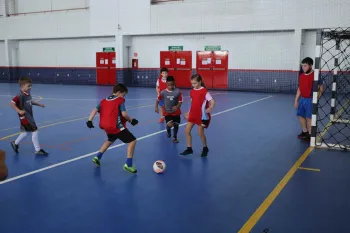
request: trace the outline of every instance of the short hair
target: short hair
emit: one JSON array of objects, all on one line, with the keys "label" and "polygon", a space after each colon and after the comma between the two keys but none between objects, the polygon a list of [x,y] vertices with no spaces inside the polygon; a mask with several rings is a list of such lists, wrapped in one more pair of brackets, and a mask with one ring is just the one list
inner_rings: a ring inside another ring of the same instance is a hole
[{"label": "short hair", "polygon": [[164,72],[168,72],[168,69],[166,67],[162,67],[164,68],[161,68],[160,73]]},{"label": "short hair", "polygon": [[21,77],[18,81],[18,82],[21,86],[26,84],[29,83],[30,83],[31,85],[32,81],[29,77]]},{"label": "short hair", "polygon": [[119,83],[113,87],[113,93],[121,92],[122,93],[128,93],[128,88],[124,85],[125,84]]},{"label": "short hair", "polygon": [[168,76],[166,80],[166,82],[174,82],[175,80],[173,76]]},{"label": "short hair", "polygon": [[309,57],[307,57],[303,59],[301,63],[302,64],[307,64],[311,66],[313,65],[313,59]]}]

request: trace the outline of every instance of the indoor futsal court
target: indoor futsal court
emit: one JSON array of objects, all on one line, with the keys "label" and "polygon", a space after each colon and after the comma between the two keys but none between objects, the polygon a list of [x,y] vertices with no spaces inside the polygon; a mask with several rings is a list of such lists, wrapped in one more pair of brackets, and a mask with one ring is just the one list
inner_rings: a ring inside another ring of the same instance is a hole
[{"label": "indoor futsal court", "polygon": [[[347,1],[320,0],[299,2],[295,1],[206,0],[0,0],[0,233],[298,233],[350,233],[349,215],[350,203],[350,68],[350,6]],[[192,146],[186,143],[186,129],[192,124]],[[99,149],[118,138],[104,153]],[[136,139],[134,158],[129,156]],[[207,147],[203,141],[203,131],[206,137]]]}]

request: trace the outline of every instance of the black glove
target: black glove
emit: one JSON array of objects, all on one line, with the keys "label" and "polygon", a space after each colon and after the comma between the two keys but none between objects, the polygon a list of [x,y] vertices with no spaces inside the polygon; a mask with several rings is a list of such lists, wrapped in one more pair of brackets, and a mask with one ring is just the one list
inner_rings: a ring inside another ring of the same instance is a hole
[{"label": "black glove", "polygon": [[87,121],[86,124],[88,128],[94,128],[93,122],[91,121]]},{"label": "black glove", "polygon": [[132,119],[130,123],[132,124],[130,125],[136,126],[134,125],[138,124],[138,120],[134,119]]}]

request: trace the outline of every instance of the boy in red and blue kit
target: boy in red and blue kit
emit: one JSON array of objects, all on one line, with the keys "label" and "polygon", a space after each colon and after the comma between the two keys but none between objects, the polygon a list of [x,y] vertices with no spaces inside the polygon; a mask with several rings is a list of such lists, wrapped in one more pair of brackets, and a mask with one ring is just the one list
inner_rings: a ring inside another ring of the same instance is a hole
[{"label": "boy in red and blue kit", "polygon": [[[311,129],[312,107],[313,88],[314,76],[314,72],[312,68],[313,64],[313,59],[307,57],[302,60],[302,67],[303,73],[300,74],[299,79],[299,86],[296,95],[295,99],[294,106],[297,110],[297,115],[299,120],[302,127],[302,132],[297,136],[304,141],[309,142],[311,138]],[[323,91],[323,81],[319,76],[318,85],[318,99]]]},{"label": "boy in red and blue kit", "polygon": [[[160,76],[157,80],[156,85],[157,96],[159,97],[160,96],[162,91],[166,89],[167,89],[167,85],[166,81],[168,76],[168,69],[166,68],[161,68],[160,72]],[[164,103],[161,99],[161,101],[159,101],[159,106],[161,106],[160,111],[160,116],[159,123],[165,122],[164,121],[163,108],[161,107],[164,107]]]}]

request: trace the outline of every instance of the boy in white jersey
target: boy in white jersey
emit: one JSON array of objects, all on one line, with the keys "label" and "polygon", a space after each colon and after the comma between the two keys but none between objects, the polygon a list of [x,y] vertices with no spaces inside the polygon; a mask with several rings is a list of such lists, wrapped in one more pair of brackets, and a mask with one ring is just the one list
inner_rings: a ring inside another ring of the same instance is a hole
[{"label": "boy in white jersey", "polygon": [[180,108],[183,100],[182,99],[182,95],[181,91],[177,88],[175,88],[175,80],[173,76],[168,76],[166,80],[166,82],[167,86],[165,90],[161,91],[156,101],[155,108],[155,112],[159,113],[159,109],[158,106],[160,101],[163,101],[164,105],[163,110],[163,114],[165,117],[167,133],[168,138],[172,137],[171,136],[171,128],[174,127],[174,131],[173,140],[174,143],[178,143],[177,135],[179,127],[179,125],[181,121],[180,114],[181,116],[181,110]]}]

